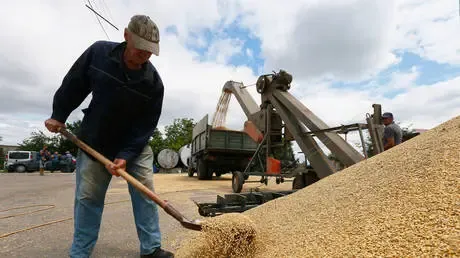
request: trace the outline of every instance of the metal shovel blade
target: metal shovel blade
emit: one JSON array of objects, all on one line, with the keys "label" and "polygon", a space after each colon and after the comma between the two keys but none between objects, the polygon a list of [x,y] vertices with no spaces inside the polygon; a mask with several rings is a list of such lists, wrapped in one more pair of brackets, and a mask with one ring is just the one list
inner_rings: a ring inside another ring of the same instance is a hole
[{"label": "metal shovel blade", "polygon": [[187,221],[185,220],[181,222],[182,226],[188,229],[194,230],[197,231],[202,231],[202,226],[199,221],[195,220],[191,221]]},{"label": "metal shovel blade", "polygon": [[188,229],[199,231],[203,230],[202,229],[202,226],[200,222],[196,220],[192,221],[186,218],[168,202],[165,202],[165,206],[163,206],[164,211],[169,214],[181,223],[181,225]]}]

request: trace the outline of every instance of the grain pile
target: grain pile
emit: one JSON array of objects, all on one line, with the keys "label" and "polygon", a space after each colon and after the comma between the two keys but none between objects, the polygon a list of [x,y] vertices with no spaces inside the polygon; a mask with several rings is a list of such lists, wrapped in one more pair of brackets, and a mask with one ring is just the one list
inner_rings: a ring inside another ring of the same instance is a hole
[{"label": "grain pile", "polygon": [[255,222],[257,230],[257,241],[268,243],[264,248],[256,248],[256,257],[317,257],[382,256],[405,257],[460,256],[460,116],[449,121],[431,130],[381,154],[341,171],[291,195],[274,200],[243,213]]},{"label": "grain pile", "polygon": [[256,234],[256,226],[253,221],[246,216],[238,213],[232,213],[230,214],[226,214],[206,220],[203,224],[203,230],[198,237],[191,240],[183,244],[183,247],[176,254],[177,257],[204,257],[208,258],[229,257],[252,257],[257,249]]}]

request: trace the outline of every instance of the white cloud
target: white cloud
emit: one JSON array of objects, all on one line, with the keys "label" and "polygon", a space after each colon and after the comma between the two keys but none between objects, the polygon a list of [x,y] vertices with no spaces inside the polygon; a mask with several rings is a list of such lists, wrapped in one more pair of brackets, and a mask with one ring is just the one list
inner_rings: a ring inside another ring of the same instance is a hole
[{"label": "white cloud", "polygon": [[266,58],[265,71],[270,71],[277,67],[289,70],[298,78],[332,76],[339,80],[357,80],[371,77],[387,67],[400,61],[393,53],[397,51],[410,51],[428,59],[441,63],[458,64],[460,57],[460,37],[458,11],[459,6],[458,1],[444,0],[402,0],[380,1],[354,0],[332,1],[306,0],[290,1],[288,9],[283,1],[242,1],[242,10],[246,13],[241,22],[262,40],[262,54]]},{"label": "white cloud", "polygon": [[[152,61],[159,71],[165,84],[165,102],[159,128],[176,118],[189,117],[199,120],[207,113],[212,116],[223,86],[227,80],[243,81],[246,85],[254,83],[257,78],[248,66],[233,67],[225,64],[233,54],[245,51],[249,57],[253,51],[244,48],[238,40],[226,38],[222,31],[224,26],[237,21],[261,39],[261,57],[265,59],[264,73],[283,67],[294,74],[294,81],[291,92],[330,126],[363,121],[366,112],[371,112],[371,103],[381,103],[385,110],[394,112],[397,120],[418,128],[430,128],[458,114],[460,105],[459,78],[430,85],[414,85],[420,73],[416,66],[412,71],[396,71],[390,75],[390,82],[380,85],[377,77],[372,77],[371,82],[360,89],[331,88],[331,82],[366,78],[399,61],[391,52],[396,49],[408,50],[439,62],[458,63],[459,36],[456,12],[457,4],[450,0],[422,1],[380,1],[346,0],[340,2],[312,0],[283,2],[275,1],[228,1],[206,0],[197,4],[191,1],[107,1],[114,22],[122,31],[104,25],[112,41],[121,41],[123,28],[134,13],[146,13],[153,18],[161,29],[173,25],[177,28],[178,36],[162,33],[160,57],[152,57]],[[94,16],[81,1],[10,1],[3,4],[0,10],[0,20],[3,24],[0,48],[0,131],[4,143],[17,143],[29,135],[33,129],[43,129],[43,122],[51,113],[52,98],[63,77],[74,61],[89,44],[105,37]],[[235,98],[231,100],[227,126],[233,129],[241,129],[246,118]],[[209,48],[207,62],[198,62],[198,54],[187,49],[185,44]],[[218,41],[208,42],[202,33],[204,28],[216,32]],[[82,118],[81,108],[87,105],[89,98],[71,116],[69,120]],[[389,99],[383,95],[395,91],[400,95]],[[260,97],[251,86],[250,90],[258,103]],[[322,75],[328,75],[326,81]]]},{"label": "white cloud", "polygon": [[361,90],[365,91],[370,95],[375,96],[379,96],[382,98],[387,95],[391,95],[400,94],[407,91],[416,86],[416,81],[420,74],[419,70],[414,65],[410,70],[405,72],[397,71],[393,71],[387,75],[385,75],[389,81],[383,84],[381,84],[376,80],[384,76],[380,76],[364,85]]},{"label": "white cloud", "polygon": [[432,60],[441,63],[460,64],[460,42],[459,19],[459,5],[458,1],[444,0],[428,0],[424,1],[414,0],[400,0],[398,3],[398,10],[396,18],[397,26],[396,32],[398,36],[395,44],[395,48],[408,50],[419,55],[424,58]]},{"label": "white cloud", "polygon": [[284,3],[264,2],[258,2],[257,9],[254,5],[246,8],[253,8],[253,13],[245,19],[245,24],[254,30],[256,34],[262,39],[263,54],[266,59],[266,70],[277,68],[290,70],[297,78],[312,78],[330,75],[343,79],[353,80],[376,74],[381,70],[398,61],[391,51],[391,35],[394,25],[394,6],[393,1],[348,0],[339,2],[321,1],[291,1],[288,9]]},{"label": "white cloud", "polygon": [[213,41],[209,47],[206,56],[207,60],[214,61],[219,64],[226,64],[230,61],[231,57],[238,53],[242,52],[244,42],[238,39],[232,39],[229,38],[225,39],[218,39]]},{"label": "white cloud", "polygon": [[415,66],[411,68],[410,72],[406,73],[395,72],[391,75],[391,79],[389,83],[388,84],[391,88],[398,89],[408,89],[414,86],[415,85],[415,81],[419,75],[420,74],[416,67]]},{"label": "white cloud", "polygon": [[415,128],[431,128],[459,114],[460,112],[460,77],[430,85],[419,85],[406,88],[405,92],[398,94],[393,98],[386,98],[382,95],[387,91],[379,89],[383,88],[387,89],[393,85],[405,85],[405,83],[412,83],[415,78],[410,74],[400,74],[394,75],[389,85],[381,85],[377,86],[378,91],[364,91],[347,88],[332,88],[327,85],[321,85],[313,87],[315,90],[304,94],[299,92],[295,94],[310,110],[322,119],[330,126],[336,126],[342,124],[361,122],[365,122],[365,113],[372,113],[372,104],[376,103],[382,105],[383,111],[393,112],[396,120],[405,125],[411,125]]},{"label": "white cloud", "polygon": [[[423,85],[407,87],[405,92],[397,95],[391,99],[386,98],[382,95],[387,92],[392,85],[405,85],[405,83],[411,84],[415,78],[413,74],[417,72],[412,72],[407,74],[399,74],[393,75],[390,85],[379,85],[376,91],[363,91],[347,88],[340,89],[332,88],[326,84],[315,85],[311,87],[313,90],[304,94],[298,91],[292,94],[302,101],[301,102],[330,127],[354,123],[365,123],[366,113],[372,114],[372,104],[376,103],[382,105],[383,112],[393,112],[396,122],[398,122],[403,126],[409,126],[415,129],[430,129],[460,114],[460,77],[431,85]],[[362,149],[355,144],[361,143],[358,132],[353,132],[348,135],[348,142],[361,153]],[[323,144],[320,144],[325,152],[330,153]],[[295,150],[300,152],[300,148],[295,143]],[[368,136],[366,130],[364,137]],[[301,153],[297,157],[302,158]]]},{"label": "white cloud", "polygon": [[[17,125],[21,121],[26,121],[25,117],[36,114],[31,123],[38,129],[44,130],[43,122],[51,113],[52,100],[54,93],[60,85],[63,77],[75,60],[90,44],[105,37],[93,15],[81,2],[73,1],[63,3],[31,1],[27,2],[11,2],[3,5],[0,14],[0,21],[8,25],[2,31],[2,36],[5,40],[1,41],[0,56],[3,64],[14,64],[0,66],[0,71],[10,76],[0,76],[0,91],[7,93],[0,96],[0,113],[5,117],[3,123],[12,125],[14,127],[0,128],[0,135],[4,136],[2,143],[16,144],[29,135],[32,129],[26,124]],[[188,51],[181,43],[181,39],[163,32],[161,39],[160,57],[152,57],[152,61],[159,71],[165,85],[165,97],[163,111],[160,121],[160,127],[171,122],[173,118],[188,117],[199,119],[206,113],[212,113],[221,90],[226,80],[256,81],[249,67],[230,67],[210,61],[200,63],[196,59],[198,54]],[[214,1],[208,1],[208,6],[192,4],[185,0],[182,9],[171,8],[166,1],[148,2],[108,2],[112,14],[119,28],[123,29],[132,14],[153,10],[148,13],[164,30],[169,23],[176,25],[179,31],[190,31],[194,29],[207,27],[219,19]],[[81,109],[88,105],[89,98],[71,114],[70,121],[83,117]],[[115,41],[122,41],[122,32],[106,27],[111,39]],[[224,54],[218,52],[234,44],[224,44],[224,48],[215,47],[217,57],[226,59],[236,50],[229,48],[230,53]],[[26,22],[23,18],[13,13],[21,13],[28,17]],[[32,24],[28,21],[37,20]]]}]

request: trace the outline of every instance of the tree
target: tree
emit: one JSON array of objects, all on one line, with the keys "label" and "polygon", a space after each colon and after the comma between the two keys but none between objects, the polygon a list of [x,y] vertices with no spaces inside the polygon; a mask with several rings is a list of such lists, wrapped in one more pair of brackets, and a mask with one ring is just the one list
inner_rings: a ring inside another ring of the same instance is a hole
[{"label": "tree", "polygon": [[294,153],[292,146],[292,142],[288,141],[284,141],[284,143],[282,147],[278,148],[273,148],[272,150],[274,159],[275,158],[283,161],[286,163],[288,163],[296,161]]},{"label": "tree", "polygon": [[49,150],[54,150],[57,148],[56,143],[57,142],[52,140],[53,137],[49,137],[44,134],[40,129],[38,132],[32,132],[30,137],[25,139],[22,143],[19,144],[19,150],[36,151],[38,151],[43,148],[44,145],[47,145]]},{"label": "tree", "polygon": [[151,147],[153,152],[155,156],[163,149],[166,147],[165,139],[163,137],[162,133],[156,128],[149,142],[150,147]]},{"label": "tree", "polygon": [[[75,156],[79,148],[69,140],[59,134],[52,136],[48,136],[43,133],[40,129],[38,132],[32,132],[30,137],[26,138],[23,142],[19,144],[19,150],[38,151],[42,149],[44,145],[47,145],[50,152],[54,152],[56,151],[61,154],[63,154],[67,151],[69,151]],[[81,120],[70,123],[66,123],[66,128],[74,134],[77,134],[80,128]]]},{"label": "tree", "polygon": [[192,136],[193,128],[195,124],[193,119],[182,118],[180,119],[175,119],[172,125],[165,126],[165,143],[167,148],[177,151],[183,146],[192,142]]},{"label": "tree", "polygon": [[[69,150],[72,155],[76,156],[78,151],[78,147],[73,143],[71,141],[60,135],[56,135],[55,138],[57,142],[56,144],[57,146],[57,152],[62,154]],[[77,121],[70,123],[66,123],[66,127],[68,131],[76,135],[79,132],[82,120],[77,120]]]}]

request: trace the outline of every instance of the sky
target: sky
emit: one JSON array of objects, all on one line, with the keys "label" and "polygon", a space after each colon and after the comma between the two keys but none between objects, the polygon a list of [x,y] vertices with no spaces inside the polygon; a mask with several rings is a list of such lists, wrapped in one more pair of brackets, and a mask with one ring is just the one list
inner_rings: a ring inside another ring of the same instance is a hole
[{"label": "sky", "polygon": [[[459,3],[453,0],[342,0],[338,1],[290,0],[289,5],[281,1],[237,0],[233,1],[215,0],[188,1],[184,0],[110,0],[90,0],[92,7],[117,26],[117,30],[101,20],[106,36],[94,14],[86,6],[88,0],[36,1],[17,0],[3,3],[0,12],[1,29],[0,54],[0,135],[3,139],[0,144],[17,144],[29,136],[32,131],[45,130],[44,121],[51,116],[54,94],[72,64],[88,46],[98,40],[123,41],[123,31],[133,14],[148,14],[160,29],[160,56],[152,56],[150,60],[160,73],[165,87],[165,96],[163,110],[158,127],[162,129],[176,118],[191,118],[197,121],[208,114],[212,117],[224,84],[229,80],[239,81],[246,85],[254,84],[260,75],[283,69],[294,75],[290,92],[331,127],[343,124],[364,122],[366,113],[372,113],[372,103],[382,104],[383,111],[393,112],[396,121],[406,127],[429,129],[460,114],[460,58]],[[237,101],[232,98],[227,119],[227,127],[241,131],[246,118]],[[83,118],[82,110],[92,100],[90,96],[69,116],[68,123]],[[260,97],[253,87],[248,87],[256,102],[260,104]]]}]

